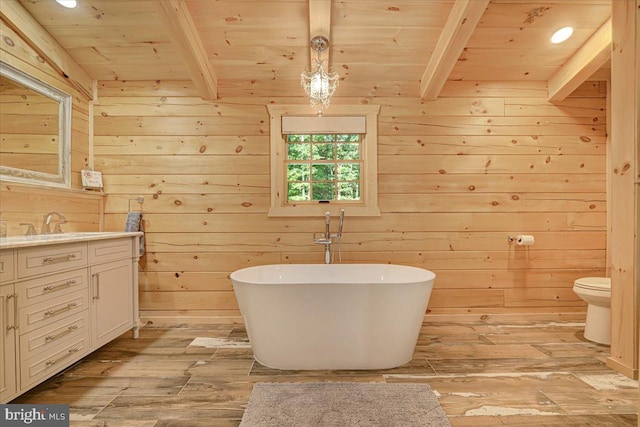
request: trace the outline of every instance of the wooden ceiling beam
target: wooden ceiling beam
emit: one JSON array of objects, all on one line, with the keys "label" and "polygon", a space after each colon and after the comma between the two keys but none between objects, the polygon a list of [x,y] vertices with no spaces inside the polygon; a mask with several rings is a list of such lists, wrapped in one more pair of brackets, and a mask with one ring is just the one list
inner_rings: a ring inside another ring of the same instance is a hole
[{"label": "wooden ceiling beam", "polygon": [[93,85],[94,80],[71,56],[29,13],[17,0],[1,0],[0,17],[4,23],[17,34],[47,63],[65,80],[82,94],[87,100],[92,100],[94,96]]},{"label": "wooden ceiling beam", "polygon": [[428,100],[436,99],[458,60],[467,42],[473,33],[490,0],[456,0],[453,6],[424,72],[420,83],[421,97]]},{"label": "wooden ceiling beam", "polygon": [[548,81],[548,100],[551,102],[561,102],[605,64],[611,57],[611,42],[612,38],[611,21],[610,17],[585,43]]},{"label": "wooden ceiling beam", "polygon": [[[331,0],[309,0],[309,41],[316,36],[325,36],[329,42],[329,48],[322,53],[322,58],[327,61],[327,68],[330,63],[330,53],[332,41],[331,38]],[[310,47],[310,68],[312,64],[311,59],[316,56],[316,52]]]},{"label": "wooden ceiling beam", "polygon": [[171,36],[173,43],[187,66],[191,79],[203,99],[210,100],[217,98],[217,78],[212,65],[208,58],[206,51],[184,0],[168,0],[164,1],[155,1],[159,16],[166,24]]}]

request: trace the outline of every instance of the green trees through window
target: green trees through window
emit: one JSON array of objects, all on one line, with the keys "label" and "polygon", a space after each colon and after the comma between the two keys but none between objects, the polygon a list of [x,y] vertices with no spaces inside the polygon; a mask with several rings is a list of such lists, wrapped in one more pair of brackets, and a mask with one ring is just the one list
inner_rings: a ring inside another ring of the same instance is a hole
[{"label": "green trees through window", "polygon": [[286,160],[287,182],[287,202],[314,201],[330,201],[334,200],[349,201],[361,201],[362,138],[361,134],[291,134],[286,136],[287,154]]}]

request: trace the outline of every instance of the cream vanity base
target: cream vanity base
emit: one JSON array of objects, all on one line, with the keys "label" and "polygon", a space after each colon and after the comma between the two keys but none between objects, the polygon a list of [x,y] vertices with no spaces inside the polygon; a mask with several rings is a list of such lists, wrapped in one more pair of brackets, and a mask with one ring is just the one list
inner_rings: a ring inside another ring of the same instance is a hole
[{"label": "cream vanity base", "polygon": [[139,325],[138,308],[138,280],[139,236],[143,233],[74,233],[3,238],[0,242],[0,403],[5,403],[54,375],[128,330],[137,338]]}]

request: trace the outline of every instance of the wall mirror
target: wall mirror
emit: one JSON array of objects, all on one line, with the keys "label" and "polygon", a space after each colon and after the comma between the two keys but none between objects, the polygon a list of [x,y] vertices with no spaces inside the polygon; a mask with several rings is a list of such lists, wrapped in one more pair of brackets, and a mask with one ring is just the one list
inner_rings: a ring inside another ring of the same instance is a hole
[{"label": "wall mirror", "polygon": [[8,181],[48,186],[70,188],[70,181],[71,96],[54,87],[31,76],[0,60],[0,179]]}]

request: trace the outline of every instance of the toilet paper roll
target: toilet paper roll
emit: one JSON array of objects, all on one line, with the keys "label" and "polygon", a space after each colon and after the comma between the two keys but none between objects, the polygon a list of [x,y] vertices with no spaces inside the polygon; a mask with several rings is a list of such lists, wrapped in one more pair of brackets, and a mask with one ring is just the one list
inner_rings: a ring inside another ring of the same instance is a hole
[{"label": "toilet paper roll", "polygon": [[517,245],[526,246],[533,245],[535,242],[534,236],[530,235],[518,235],[516,238],[516,243]]}]

